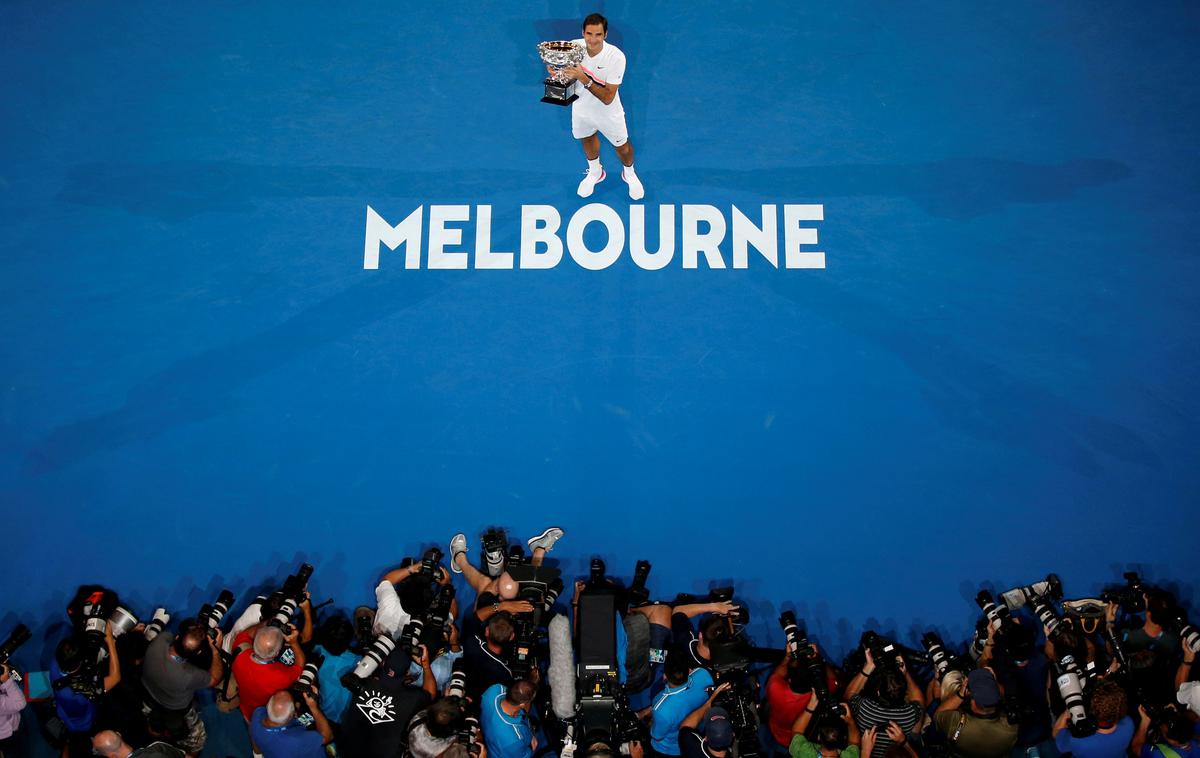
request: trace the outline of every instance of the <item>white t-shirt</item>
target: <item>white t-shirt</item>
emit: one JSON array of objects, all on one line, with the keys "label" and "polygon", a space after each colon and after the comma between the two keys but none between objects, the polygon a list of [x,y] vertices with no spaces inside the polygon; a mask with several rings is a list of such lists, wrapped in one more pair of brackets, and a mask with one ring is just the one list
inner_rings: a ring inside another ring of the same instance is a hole
[{"label": "white t-shirt", "polygon": [[[585,52],[585,56],[580,66],[598,82],[617,85],[622,83],[626,67],[626,59],[624,53],[612,44],[605,42],[599,54],[593,57]],[[614,97],[613,101],[606,105],[580,83],[576,81],[575,92],[579,96],[572,107],[579,110],[582,115],[623,114],[619,91]],[[586,47],[586,42],[582,39],[575,39],[576,43]]]}]

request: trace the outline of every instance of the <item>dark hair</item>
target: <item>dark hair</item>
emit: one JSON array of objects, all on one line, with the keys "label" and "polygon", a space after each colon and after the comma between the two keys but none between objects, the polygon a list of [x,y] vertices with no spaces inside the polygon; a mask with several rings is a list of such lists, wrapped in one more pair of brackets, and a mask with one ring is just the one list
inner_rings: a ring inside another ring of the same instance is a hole
[{"label": "dark hair", "polygon": [[452,699],[441,698],[428,707],[425,723],[430,735],[439,739],[445,739],[451,737],[456,731],[463,714],[462,706]]},{"label": "dark hair", "polygon": [[507,699],[511,704],[520,706],[528,704],[532,702],[536,693],[536,685],[530,681],[525,679],[518,679],[509,686],[507,693]]},{"label": "dark hair", "polygon": [[822,721],[815,734],[817,743],[827,750],[843,750],[847,748],[849,740],[848,730],[844,722],[827,719]]},{"label": "dark hair", "polygon": [[78,669],[83,663],[83,648],[82,641],[76,637],[68,637],[59,643],[55,651],[55,658],[60,670],[66,673],[71,673]]},{"label": "dark hair", "polygon": [[1027,625],[1014,623],[1007,626],[1004,636],[1004,649],[1013,660],[1023,662],[1029,661],[1034,654],[1035,640],[1034,630]]},{"label": "dark hair", "polygon": [[1083,638],[1075,628],[1064,622],[1058,626],[1049,639],[1056,655],[1059,659],[1068,654],[1074,656],[1077,662],[1081,664],[1086,660],[1087,647]]},{"label": "dark hair", "polygon": [[604,16],[598,13],[591,13],[583,21],[580,29],[586,29],[587,26],[600,24],[607,35],[608,27],[608,21]]},{"label": "dark hair", "polygon": [[1174,607],[1173,597],[1169,594],[1156,589],[1148,594],[1146,605],[1146,614],[1148,619],[1155,624],[1166,625],[1170,623],[1170,612]]},{"label": "dark hair", "polygon": [[713,614],[710,614],[704,618],[700,625],[700,636],[704,638],[705,642],[709,644],[728,642],[732,636],[730,632],[726,617]]},{"label": "dark hair", "polygon": [[206,631],[195,618],[188,618],[180,622],[177,635],[173,641],[172,646],[176,653],[188,660],[194,659],[201,650],[205,649]]},{"label": "dark hair", "polygon": [[1123,689],[1114,682],[1106,680],[1100,682],[1096,687],[1091,699],[1091,708],[1098,723],[1102,726],[1112,726],[1127,714],[1128,704],[1126,695]]},{"label": "dark hair", "polygon": [[346,652],[354,638],[354,626],[343,613],[336,613],[323,621],[318,631],[317,638],[320,645],[331,655],[340,656]]},{"label": "dark hair", "polygon": [[1188,743],[1194,735],[1194,725],[1190,718],[1185,711],[1173,710],[1167,715],[1165,730],[1165,736],[1168,740],[1182,745]]},{"label": "dark hair", "polygon": [[804,694],[812,691],[812,677],[807,667],[803,666],[797,666],[793,667],[789,667],[787,678],[790,689],[797,694]]},{"label": "dark hair", "polygon": [[513,639],[514,633],[514,629],[512,623],[509,618],[503,615],[494,615],[489,620],[486,629],[488,638],[493,642],[499,644],[503,644],[508,642]]},{"label": "dark hair", "polygon": [[904,705],[907,691],[907,681],[904,675],[897,667],[888,666],[878,671],[877,693],[880,700],[890,706],[899,707]]},{"label": "dark hair", "polygon": [[677,686],[685,683],[688,679],[690,672],[690,666],[688,660],[689,654],[681,650],[671,650],[667,656],[664,665],[664,672],[668,683]]}]

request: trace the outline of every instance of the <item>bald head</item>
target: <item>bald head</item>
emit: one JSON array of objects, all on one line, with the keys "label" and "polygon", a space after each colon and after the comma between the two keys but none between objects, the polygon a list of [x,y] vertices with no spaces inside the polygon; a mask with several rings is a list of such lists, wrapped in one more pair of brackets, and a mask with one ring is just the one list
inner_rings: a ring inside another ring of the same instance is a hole
[{"label": "bald head", "polygon": [[288,691],[281,691],[274,694],[269,700],[266,708],[268,720],[277,725],[285,725],[291,722],[294,716],[295,710],[294,700]]},{"label": "bald head", "polygon": [[271,661],[278,657],[282,649],[284,641],[284,635],[278,628],[271,626],[264,626],[255,634],[253,645],[254,654],[262,660]]},{"label": "bald head", "polygon": [[517,597],[519,587],[517,582],[506,572],[503,572],[498,579],[498,593],[501,599],[506,600],[511,600]]},{"label": "bald head", "polygon": [[92,739],[92,744],[94,752],[103,756],[119,756],[123,758],[131,752],[132,748],[125,744],[120,734],[114,731],[109,730],[105,730],[96,734]]}]

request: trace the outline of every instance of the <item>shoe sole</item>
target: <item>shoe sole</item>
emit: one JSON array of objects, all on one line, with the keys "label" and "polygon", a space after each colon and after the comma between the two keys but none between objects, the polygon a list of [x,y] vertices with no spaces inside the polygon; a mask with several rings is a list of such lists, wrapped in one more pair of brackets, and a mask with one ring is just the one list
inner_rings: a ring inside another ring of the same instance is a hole
[{"label": "shoe sole", "polygon": [[545,530],[539,535],[526,541],[529,548],[533,548],[534,543],[546,538],[552,531],[563,531],[558,527],[550,527]]}]

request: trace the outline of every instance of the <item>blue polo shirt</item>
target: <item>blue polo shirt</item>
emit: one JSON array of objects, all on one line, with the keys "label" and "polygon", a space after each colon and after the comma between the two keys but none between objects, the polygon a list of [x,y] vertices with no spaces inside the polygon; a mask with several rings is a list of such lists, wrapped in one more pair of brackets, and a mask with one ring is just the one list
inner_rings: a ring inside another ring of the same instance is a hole
[{"label": "blue polo shirt", "polygon": [[533,733],[526,715],[523,711],[516,716],[510,716],[502,710],[501,703],[507,695],[507,685],[494,684],[482,694],[480,705],[480,722],[489,758],[531,758]]},{"label": "blue polo shirt", "polygon": [[707,701],[708,695],[705,689],[713,684],[713,679],[706,669],[698,668],[690,674],[686,683],[676,687],[668,687],[655,697],[652,703],[653,716],[650,730],[651,744],[655,751],[667,755],[676,756],[681,755],[679,740],[679,728],[685,718],[693,711]]},{"label": "blue polo shirt", "polygon": [[263,725],[266,718],[266,707],[259,707],[253,713],[250,726],[250,730],[253,741],[265,758],[324,758],[325,753],[323,745],[324,740],[320,733],[306,728],[298,721],[294,720],[287,725],[278,727]]},{"label": "blue polo shirt", "polygon": [[1062,729],[1055,738],[1056,745],[1060,753],[1071,753],[1077,758],[1125,758],[1135,730],[1132,720],[1127,716],[1119,720],[1114,731],[1107,734],[1098,732],[1087,737],[1074,738],[1067,728]]}]

